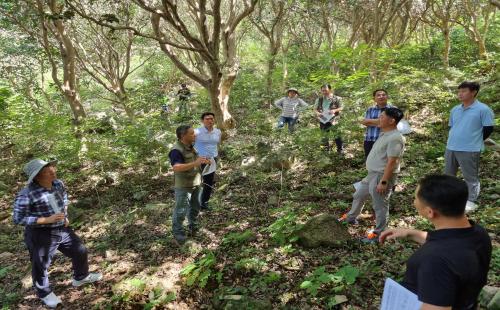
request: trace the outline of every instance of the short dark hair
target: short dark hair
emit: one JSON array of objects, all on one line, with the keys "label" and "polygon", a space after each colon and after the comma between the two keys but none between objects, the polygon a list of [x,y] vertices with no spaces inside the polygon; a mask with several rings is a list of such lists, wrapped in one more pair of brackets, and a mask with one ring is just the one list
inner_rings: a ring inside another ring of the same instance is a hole
[{"label": "short dark hair", "polygon": [[375,97],[376,93],[380,91],[383,91],[387,96],[388,94],[388,93],[385,89],[379,88],[381,89],[375,89],[373,92],[372,96]]},{"label": "short dark hair", "polygon": [[388,107],[390,108],[386,108],[382,109],[382,113],[383,112],[388,116],[392,118],[396,121],[396,124],[398,124],[400,120],[404,117],[404,115],[403,111],[398,108],[394,107]]},{"label": "short dark hair", "polygon": [[332,88],[332,86],[330,84],[326,83],[322,85],[321,88],[321,89],[325,88],[331,90]]},{"label": "short dark hair", "polygon": [[180,125],[176,130],[176,135],[179,140],[182,139],[182,138],[192,126],[190,125]]},{"label": "short dark hair", "polygon": [[458,89],[467,88],[471,91],[476,91],[476,96],[480,89],[480,85],[478,82],[472,81],[463,81],[458,87]]},{"label": "short dark hair", "polygon": [[463,215],[465,211],[465,207],[468,199],[468,187],[464,181],[454,176],[434,174],[423,177],[419,182],[419,186],[417,190],[416,195],[419,199],[423,201],[433,209],[437,211],[444,216],[453,217],[459,217]]},{"label": "short dark hair", "polygon": [[209,115],[213,116],[215,119],[215,114],[212,112],[204,112],[201,116],[201,120],[204,120],[205,117]]}]

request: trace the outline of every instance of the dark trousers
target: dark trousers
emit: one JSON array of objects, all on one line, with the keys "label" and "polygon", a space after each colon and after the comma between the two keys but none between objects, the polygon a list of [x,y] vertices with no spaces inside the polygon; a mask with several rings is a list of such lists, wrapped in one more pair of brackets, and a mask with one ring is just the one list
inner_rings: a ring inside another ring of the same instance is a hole
[{"label": "dark trousers", "polygon": [[[213,173],[202,176],[202,182],[203,184],[201,198],[201,208],[203,209],[208,207],[208,202],[211,196],[213,188],[215,184],[215,172],[213,172]],[[202,172],[206,165],[201,165]],[[218,162],[217,158],[215,158],[215,161]]]},{"label": "dark trousers", "polygon": [[[322,143],[325,146],[329,149],[330,148],[329,141],[329,137],[327,133],[330,131],[332,126],[333,126],[331,122],[329,122],[324,124],[320,122],[320,128],[323,133]],[[343,151],[343,142],[341,137],[336,137],[335,139],[335,143],[337,148],[337,152],[340,153]]]},{"label": "dark trousers", "polygon": [[32,267],[32,280],[38,297],[43,298],[52,292],[49,282],[48,275],[48,269],[51,263],[57,249],[67,257],[71,258],[72,262],[73,276],[75,280],[83,280],[88,274],[88,269],[87,250],[78,236],[68,227],[46,228],[38,227],[40,228],[26,227],[24,236],[26,244],[29,250]]},{"label": "dark trousers", "polygon": [[365,161],[368,156],[375,142],[376,141],[366,141],[365,139],[364,143],[364,147],[365,159]]}]

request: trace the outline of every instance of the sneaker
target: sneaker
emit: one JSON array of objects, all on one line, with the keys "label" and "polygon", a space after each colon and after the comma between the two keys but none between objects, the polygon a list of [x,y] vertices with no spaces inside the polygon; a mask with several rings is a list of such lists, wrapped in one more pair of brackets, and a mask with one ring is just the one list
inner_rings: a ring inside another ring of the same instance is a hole
[{"label": "sneaker", "polygon": [[103,277],[104,276],[100,273],[89,273],[88,276],[81,280],[77,280],[73,279],[72,284],[74,287],[78,287],[82,285],[95,282],[101,280]]},{"label": "sneaker", "polygon": [[365,238],[363,238],[360,240],[364,243],[369,243],[367,244],[373,243],[377,243],[379,238],[379,234],[376,233],[372,231],[370,231]]},{"label": "sneaker", "polygon": [[50,308],[56,308],[58,304],[62,304],[62,303],[61,299],[52,292],[43,298],[41,298],[41,299],[46,306]]},{"label": "sneaker", "polygon": [[349,214],[345,213],[338,219],[339,222],[348,224],[353,225],[357,225],[359,224],[357,219],[349,220],[348,219],[348,215]]},{"label": "sneaker", "polygon": [[466,205],[465,210],[466,213],[475,211],[479,206],[474,202],[470,201],[467,201]]}]

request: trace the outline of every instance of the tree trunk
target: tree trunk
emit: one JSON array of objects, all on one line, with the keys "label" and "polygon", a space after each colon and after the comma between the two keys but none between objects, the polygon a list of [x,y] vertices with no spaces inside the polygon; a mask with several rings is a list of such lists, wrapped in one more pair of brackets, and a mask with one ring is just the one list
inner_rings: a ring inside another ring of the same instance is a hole
[{"label": "tree trunk", "polygon": [[485,41],[483,38],[479,38],[477,41],[477,43],[479,51],[479,58],[483,60],[487,60],[488,58],[487,51],[485,43]]},{"label": "tree trunk", "polygon": [[443,58],[443,64],[445,69],[448,69],[449,65],[449,55],[451,43],[450,36],[450,30],[448,25],[446,23],[446,25],[443,29],[444,41]]},{"label": "tree trunk", "polygon": [[119,91],[115,93],[115,94],[119,101],[121,106],[125,111],[126,114],[128,118],[132,121],[134,120],[135,116],[134,110],[128,105],[129,99],[127,93],[123,90],[119,90]]},{"label": "tree trunk", "polygon": [[215,115],[215,119],[220,129],[224,132],[236,126],[236,123],[229,111],[229,97],[231,88],[236,78],[236,74],[231,74],[226,76],[225,76],[216,81],[213,81],[208,89],[210,97],[211,103],[212,111]]},{"label": "tree trunk", "polygon": [[[81,103],[80,97],[77,91],[70,89],[64,89],[64,95],[68,102],[72,111],[76,125],[80,123],[82,119],[86,117],[86,114],[83,107]],[[65,83],[66,85],[66,80]]]},{"label": "tree trunk", "polygon": [[273,74],[276,67],[276,57],[277,53],[278,52],[273,49],[272,49],[269,56],[268,63],[266,82],[266,89],[267,99],[269,107],[271,107],[272,103],[273,79]]},{"label": "tree trunk", "polygon": [[[57,77],[57,72],[53,71],[58,69],[53,67],[52,74],[54,81],[60,88],[68,102],[73,113],[75,124],[79,124],[82,119],[86,117],[86,114],[82,105],[77,88],[78,81],[76,69],[76,51],[66,29],[63,19],[55,19],[52,21],[48,21],[54,25],[54,34],[59,44],[59,49],[62,61],[63,69],[63,80],[61,85]],[[48,4],[50,9],[53,14],[59,14],[61,9],[57,7],[56,1],[52,0]]]}]

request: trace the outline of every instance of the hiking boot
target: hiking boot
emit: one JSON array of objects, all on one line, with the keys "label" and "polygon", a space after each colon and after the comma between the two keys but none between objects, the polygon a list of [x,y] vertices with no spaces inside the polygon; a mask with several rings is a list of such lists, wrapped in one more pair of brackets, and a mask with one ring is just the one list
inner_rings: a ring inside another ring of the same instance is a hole
[{"label": "hiking boot", "polygon": [[348,215],[349,214],[345,213],[338,219],[339,222],[348,224],[353,225],[358,225],[359,223],[357,219],[348,220]]},{"label": "hiking boot", "polygon": [[61,299],[52,292],[51,293],[41,299],[42,301],[47,307],[52,308],[56,308],[58,304],[62,304],[62,303]]},{"label": "hiking boot", "polygon": [[202,203],[200,206],[200,211],[203,212],[207,212],[212,210],[209,205],[207,201],[206,203]]},{"label": "hiking boot", "polygon": [[479,207],[476,203],[471,201],[467,201],[465,209],[465,213],[473,212],[474,211]]},{"label": "hiking boot", "polygon": [[103,278],[103,275],[100,273],[89,273],[88,276],[81,280],[77,280],[73,279],[72,284],[74,287],[78,287],[82,285],[99,281]]},{"label": "hiking boot", "polygon": [[174,237],[173,239],[175,244],[179,247],[182,247],[186,242],[186,238],[184,237],[185,238],[180,238]]},{"label": "hiking boot", "polygon": [[360,240],[364,243],[370,244],[373,243],[377,243],[379,238],[379,234],[373,231],[370,231],[365,238],[363,238]]}]

